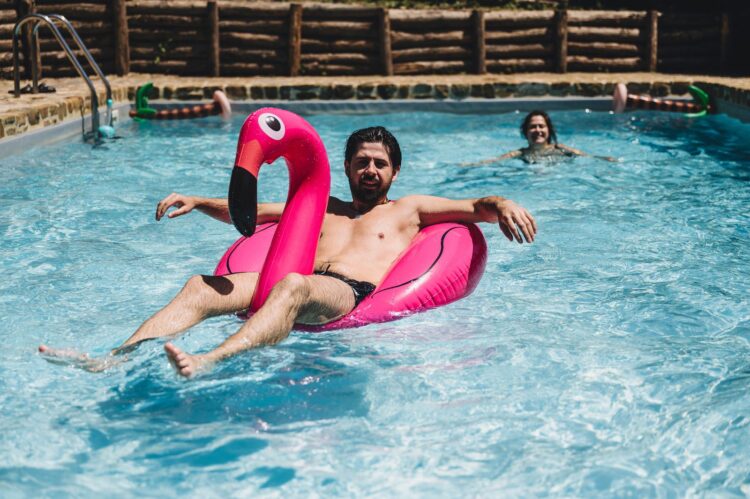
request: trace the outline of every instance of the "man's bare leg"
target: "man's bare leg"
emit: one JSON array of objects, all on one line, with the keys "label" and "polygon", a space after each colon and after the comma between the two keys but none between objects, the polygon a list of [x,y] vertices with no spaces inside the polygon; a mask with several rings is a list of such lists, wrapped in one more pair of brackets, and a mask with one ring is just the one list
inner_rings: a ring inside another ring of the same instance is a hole
[{"label": "man's bare leg", "polygon": [[75,365],[90,371],[100,371],[118,362],[112,356],[127,353],[144,341],[155,338],[174,335],[183,331],[209,317],[243,310],[249,306],[257,281],[258,273],[242,273],[222,277],[210,276],[192,276],[172,301],[148,319],[120,346],[114,349],[106,358],[94,359],[85,354],[71,350],[54,349],[41,344],[39,350],[47,359],[53,362]]},{"label": "man's bare leg", "polygon": [[337,319],[352,310],[354,306],[354,297],[351,287],[339,280],[328,276],[290,274],[277,284],[270,293],[264,305],[233,335],[212,351],[201,355],[189,355],[171,343],[164,345],[167,355],[179,374],[188,377],[208,368],[211,364],[245,350],[278,343],[287,337],[295,322],[310,324],[321,324]]}]

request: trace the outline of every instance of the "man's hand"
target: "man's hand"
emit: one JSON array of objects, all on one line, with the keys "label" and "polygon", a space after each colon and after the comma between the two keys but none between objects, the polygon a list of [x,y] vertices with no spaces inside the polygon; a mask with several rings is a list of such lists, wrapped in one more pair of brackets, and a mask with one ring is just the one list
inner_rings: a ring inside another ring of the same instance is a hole
[{"label": "man's hand", "polygon": [[515,240],[519,243],[523,243],[519,230],[523,235],[526,241],[530,243],[533,242],[537,230],[537,226],[533,217],[526,209],[510,200],[506,199],[498,199],[495,203],[495,207],[497,211],[498,222],[501,229],[507,238],[511,241]]},{"label": "man's hand", "polygon": [[191,212],[197,205],[197,198],[192,196],[188,196],[173,192],[169,195],[160,201],[157,205],[155,217],[158,222],[172,206],[173,207],[178,208],[168,214],[168,218],[174,218]]}]

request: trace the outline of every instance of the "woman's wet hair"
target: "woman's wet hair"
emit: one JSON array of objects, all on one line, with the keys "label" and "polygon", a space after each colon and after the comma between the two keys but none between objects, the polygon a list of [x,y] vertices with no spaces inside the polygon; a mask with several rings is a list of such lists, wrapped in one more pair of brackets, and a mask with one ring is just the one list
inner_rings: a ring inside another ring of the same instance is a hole
[{"label": "woman's wet hair", "polygon": [[345,152],[345,161],[350,162],[352,158],[363,143],[381,143],[385,148],[390,160],[391,164],[394,168],[400,168],[402,159],[400,147],[395,137],[385,128],[381,126],[375,126],[362,129],[356,131],[351,134],[347,141]]},{"label": "woman's wet hair", "polygon": [[522,123],[520,128],[521,134],[523,138],[527,138],[527,134],[530,124],[532,118],[536,116],[540,116],[544,119],[549,131],[548,136],[547,142],[557,144],[557,140],[556,133],[555,129],[550,118],[546,112],[539,110],[534,110],[527,115]]}]

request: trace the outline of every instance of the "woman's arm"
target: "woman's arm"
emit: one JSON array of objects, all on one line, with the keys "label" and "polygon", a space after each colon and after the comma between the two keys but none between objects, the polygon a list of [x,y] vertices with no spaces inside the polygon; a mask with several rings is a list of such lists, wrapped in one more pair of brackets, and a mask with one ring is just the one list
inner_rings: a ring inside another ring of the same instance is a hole
[{"label": "woman's arm", "polygon": [[[572,155],[579,156],[590,156],[590,155],[579,150],[570,147],[563,144],[557,144],[556,146],[560,149]],[[617,162],[619,161],[615,158],[607,156],[603,156],[591,155],[591,157],[611,162]]]},{"label": "woman's arm", "polygon": [[477,162],[463,163],[458,166],[465,167],[469,167],[480,166],[493,163],[499,162],[504,160],[518,157],[522,155],[522,150],[517,150],[511,151],[500,156],[484,160]]}]

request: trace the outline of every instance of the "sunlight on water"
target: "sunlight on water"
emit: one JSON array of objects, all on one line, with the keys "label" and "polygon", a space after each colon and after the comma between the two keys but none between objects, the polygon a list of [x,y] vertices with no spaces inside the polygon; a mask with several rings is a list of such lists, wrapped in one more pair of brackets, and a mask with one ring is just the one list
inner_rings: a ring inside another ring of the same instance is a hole
[{"label": "sunlight on water", "polygon": [[[619,157],[617,164],[584,157],[556,164],[527,165],[517,160],[474,168],[456,165],[496,156],[523,145],[517,129],[523,115],[452,115],[421,113],[308,116],[328,146],[333,175],[333,195],[347,196],[342,147],[352,129],[383,123],[399,137],[405,161],[393,197],[417,192],[458,198],[500,194],[524,204],[539,221],[538,240],[532,245],[510,244],[495,226],[483,226],[490,247],[487,272],[473,295],[458,303],[394,323],[321,334],[294,333],[283,344],[233,358],[205,377],[185,382],[174,375],[157,341],[142,346],[127,363],[104,373],[92,374],[47,363],[34,353],[40,342],[104,355],[175,294],[190,274],[210,273],[223,250],[238,236],[233,228],[198,214],[156,223],[153,218],[156,202],[172,191],[224,197],[243,116],[226,125],[214,118],[186,123],[129,123],[117,131],[123,137],[94,149],[75,140],[5,159],[0,174],[0,225],[5,277],[0,284],[3,351],[0,356],[0,492],[1,496],[178,495],[217,497],[229,495],[439,497],[493,496],[741,496],[750,494],[750,327],[749,290],[750,127],[722,115],[693,120],[676,115],[553,112],[561,142],[593,154]],[[176,341],[190,351],[206,351],[240,327],[237,318],[212,318]],[[280,162],[261,171],[260,200],[283,201],[288,177]]]}]

